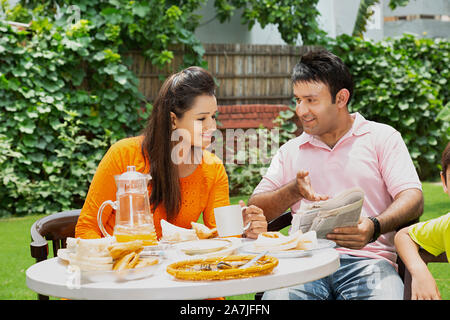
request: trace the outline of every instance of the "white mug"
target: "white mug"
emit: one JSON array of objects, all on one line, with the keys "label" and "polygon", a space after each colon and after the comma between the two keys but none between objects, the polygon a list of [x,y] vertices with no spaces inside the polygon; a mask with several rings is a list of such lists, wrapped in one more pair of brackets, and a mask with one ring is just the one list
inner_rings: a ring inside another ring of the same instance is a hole
[{"label": "white mug", "polygon": [[243,211],[249,207],[242,207],[239,205],[227,205],[229,206],[218,207],[214,209],[214,213],[215,217],[216,225],[219,237],[241,237],[245,230],[249,229],[250,223],[248,223],[244,228],[243,221]]}]

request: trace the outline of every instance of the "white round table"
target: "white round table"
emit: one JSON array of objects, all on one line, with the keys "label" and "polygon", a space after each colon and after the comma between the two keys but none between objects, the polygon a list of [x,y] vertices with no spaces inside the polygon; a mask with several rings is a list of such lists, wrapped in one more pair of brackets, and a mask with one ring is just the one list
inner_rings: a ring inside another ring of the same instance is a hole
[{"label": "white round table", "polygon": [[67,270],[67,263],[58,258],[54,258],[37,263],[26,270],[26,283],[31,290],[44,295],[72,299],[114,299],[118,300],[133,299],[159,299],[163,300],[198,299],[203,299],[251,293],[292,286],[316,280],[329,275],[337,270],[340,264],[338,252],[334,249],[326,249],[315,252],[310,256],[295,258],[280,258],[278,265],[271,274],[257,277],[232,280],[210,281],[182,281],[176,279],[165,271],[164,264],[158,273],[147,278],[123,282],[103,282],[81,283],[79,287],[68,286],[68,278],[70,274]]}]

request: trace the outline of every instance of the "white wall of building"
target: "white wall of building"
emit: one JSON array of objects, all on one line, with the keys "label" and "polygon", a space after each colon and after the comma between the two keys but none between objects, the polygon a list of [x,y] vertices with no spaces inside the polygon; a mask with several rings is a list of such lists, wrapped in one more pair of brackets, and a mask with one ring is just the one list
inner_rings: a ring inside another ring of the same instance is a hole
[{"label": "white wall of building", "polygon": [[[256,23],[252,30],[248,30],[247,26],[241,24],[241,18],[242,10],[238,10],[228,22],[222,24],[215,18],[214,0],[208,0],[206,5],[196,13],[203,16],[201,25],[196,31],[196,35],[203,43],[235,43],[258,44],[266,44],[281,45],[286,44],[277,29],[278,26],[271,24],[262,29],[260,24]],[[345,33],[351,34],[355,23],[360,0],[318,0],[317,8],[320,13],[319,19],[319,26],[332,37]],[[377,40],[382,38],[382,24],[381,27],[377,29],[368,30],[365,35],[369,37]],[[296,44],[301,45],[300,36]],[[383,7],[380,6],[380,13]],[[382,20],[382,12],[380,18]]]},{"label": "white wall of building", "polygon": [[407,6],[403,7],[399,7],[392,11],[388,6],[388,0],[384,0],[383,7],[385,17],[420,15],[434,15],[439,16],[439,19],[414,19],[410,20],[386,21],[384,25],[384,37],[394,37],[399,36],[406,32],[415,34],[422,37],[435,37],[450,38],[450,0],[410,0]]},{"label": "white wall of building", "polygon": [[215,16],[214,0],[208,0],[205,6],[196,12],[203,17],[199,26],[196,31],[195,35],[202,43],[234,43],[257,44],[276,44],[280,45],[285,44],[275,25],[271,25],[267,26],[263,29],[257,22],[251,30],[248,30],[248,26],[241,23],[241,17],[243,10],[237,10],[228,22],[221,24]]},{"label": "white wall of building", "polygon": [[[407,6],[398,8],[393,11],[388,7],[389,0],[380,0],[379,4],[375,6],[373,15],[369,21],[364,38],[379,41],[386,37],[399,36],[405,32],[414,33],[420,36],[437,37],[450,37],[450,21],[425,20],[421,19],[411,21],[384,22],[384,16],[393,16],[417,14],[427,14],[450,15],[450,0],[411,0]],[[196,36],[204,43],[235,43],[258,44],[285,44],[278,31],[276,25],[270,25],[263,28],[257,23],[252,30],[248,30],[247,26],[241,24],[240,12],[236,12],[229,23],[220,24],[214,17],[214,0],[208,0],[207,5],[197,13],[204,16],[202,22],[208,22],[199,27],[196,32]],[[333,38],[341,34],[352,34],[359,6],[360,0],[319,0],[317,7],[320,13],[319,26]],[[301,44],[300,38],[296,44]]]}]

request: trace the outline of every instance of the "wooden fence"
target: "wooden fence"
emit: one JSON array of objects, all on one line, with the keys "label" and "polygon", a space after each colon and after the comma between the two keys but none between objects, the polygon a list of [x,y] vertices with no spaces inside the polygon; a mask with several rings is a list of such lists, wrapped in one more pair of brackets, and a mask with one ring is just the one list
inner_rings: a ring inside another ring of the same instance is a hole
[{"label": "wooden fence", "polygon": [[[254,45],[232,44],[204,44],[205,52],[204,58],[208,65],[208,70],[216,77],[218,84],[217,97],[219,105],[266,104],[282,104],[287,105],[292,103],[292,92],[291,73],[301,54],[310,48],[302,47],[275,45]],[[150,102],[155,98],[164,78],[168,75],[179,70],[182,63],[182,51],[175,51],[175,58],[170,65],[161,70],[154,66],[138,52],[130,52],[133,61],[132,70],[136,73],[140,81],[140,90]]]}]

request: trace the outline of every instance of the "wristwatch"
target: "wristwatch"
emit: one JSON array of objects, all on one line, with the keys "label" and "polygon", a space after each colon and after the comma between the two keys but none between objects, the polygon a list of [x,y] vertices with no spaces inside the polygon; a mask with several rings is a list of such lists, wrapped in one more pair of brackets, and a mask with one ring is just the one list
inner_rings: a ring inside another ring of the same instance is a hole
[{"label": "wristwatch", "polygon": [[381,233],[380,230],[380,224],[378,219],[374,217],[369,216],[368,218],[373,222],[374,226],[374,232],[371,240],[369,241],[372,242],[373,242],[377,240]]}]

